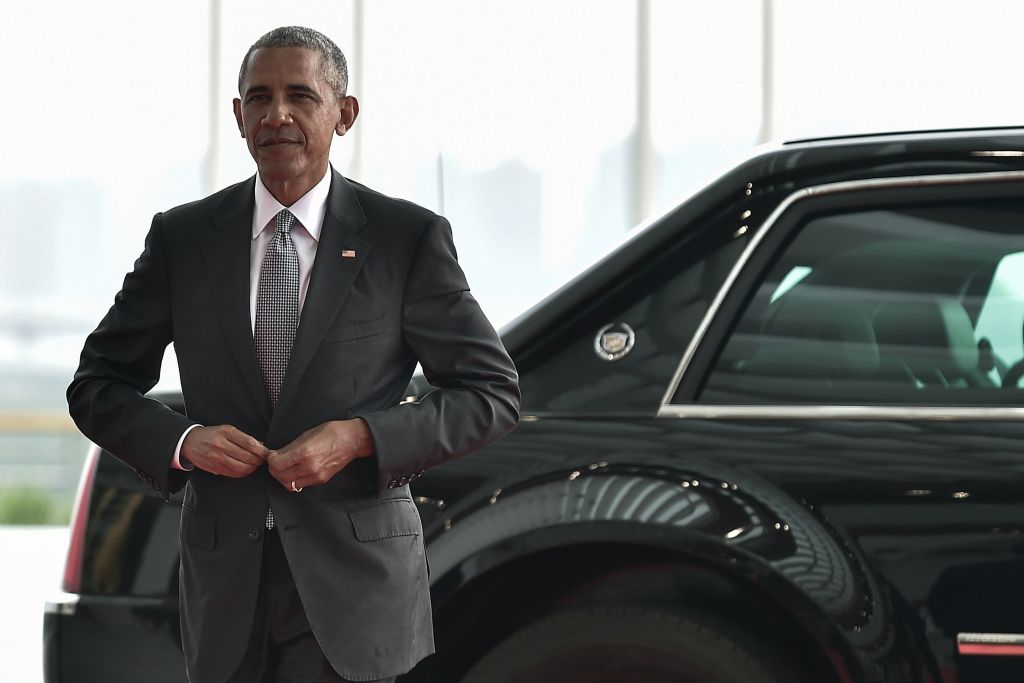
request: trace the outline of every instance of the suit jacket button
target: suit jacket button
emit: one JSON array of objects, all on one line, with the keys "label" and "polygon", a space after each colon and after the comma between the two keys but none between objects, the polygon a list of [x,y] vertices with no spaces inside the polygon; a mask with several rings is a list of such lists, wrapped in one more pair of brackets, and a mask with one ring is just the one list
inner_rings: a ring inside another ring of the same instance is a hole
[{"label": "suit jacket button", "polygon": [[261,535],[261,531],[256,528],[252,528],[248,533],[248,538],[252,541],[256,541],[260,539]]}]

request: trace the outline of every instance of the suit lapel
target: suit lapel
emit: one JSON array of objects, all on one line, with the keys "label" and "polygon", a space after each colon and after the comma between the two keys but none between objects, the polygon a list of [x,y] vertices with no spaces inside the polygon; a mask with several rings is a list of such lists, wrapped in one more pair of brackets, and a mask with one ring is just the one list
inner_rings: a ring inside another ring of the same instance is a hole
[{"label": "suit lapel", "polygon": [[291,356],[281,391],[278,408],[291,399],[311,359],[346,298],[370,251],[370,242],[356,233],[365,225],[366,220],[353,188],[338,172],[333,172],[332,181],[327,203],[327,207],[309,283]]},{"label": "suit lapel", "polygon": [[254,346],[250,316],[250,253],[255,177],[237,186],[225,199],[221,210],[213,217],[214,229],[207,232],[207,241],[201,250],[206,260],[206,269],[211,282],[211,293],[224,336],[234,356],[245,383],[265,420],[269,421],[271,411]]}]

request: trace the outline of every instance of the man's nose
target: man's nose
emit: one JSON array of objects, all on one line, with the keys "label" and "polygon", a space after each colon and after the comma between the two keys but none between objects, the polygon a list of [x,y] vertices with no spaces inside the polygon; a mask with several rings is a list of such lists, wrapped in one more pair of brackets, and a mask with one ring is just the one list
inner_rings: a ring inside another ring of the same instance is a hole
[{"label": "man's nose", "polygon": [[272,127],[279,127],[291,121],[290,109],[288,109],[287,102],[283,99],[275,98],[272,102],[264,118],[264,123]]}]

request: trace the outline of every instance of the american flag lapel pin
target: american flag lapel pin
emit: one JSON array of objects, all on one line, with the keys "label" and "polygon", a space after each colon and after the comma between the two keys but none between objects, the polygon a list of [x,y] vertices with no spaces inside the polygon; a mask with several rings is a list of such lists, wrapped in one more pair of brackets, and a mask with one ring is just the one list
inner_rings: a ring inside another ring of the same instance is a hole
[{"label": "american flag lapel pin", "polygon": [[341,251],[341,258],[356,258],[356,251],[349,249],[345,249]]}]

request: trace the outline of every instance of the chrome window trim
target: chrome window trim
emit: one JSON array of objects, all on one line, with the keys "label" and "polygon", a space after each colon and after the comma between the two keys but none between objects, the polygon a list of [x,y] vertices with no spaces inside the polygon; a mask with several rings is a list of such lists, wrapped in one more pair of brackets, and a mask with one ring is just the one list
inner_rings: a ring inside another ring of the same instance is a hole
[{"label": "chrome window trim", "polygon": [[1002,633],[989,633],[963,632],[957,634],[957,642],[962,643],[999,644],[1005,644],[1024,645],[1024,634]]},{"label": "chrome window trim", "polygon": [[878,406],[851,405],[732,405],[687,404],[674,404],[661,407],[656,417],[702,419],[766,419],[869,420],[972,421],[1003,421],[1024,420],[1024,407],[991,406],[963,407],[882,405]]},{"label": "chrome window trim", "polygon": [[[697,404],[671,404],[672,400],[690,364],[727,295],[757,248],[782,215],[797,202],[809,198],[856,191],[882,189],[899,189],[960,184],[981,184],[1019,180],[1024,182],[1024,171],[1001,171],[995,172],[944,174],[887,178],[876,178],[830,183],[804,188],[789,195],[775,208],[742,252],[714,298],[685,351],[663,397],[657,413],[657,417],[677,417],[671,409],[678,407],[693,408]],[[763,406],[706,406],[720,410],[734,408],[745,410]],[[920,407],[921,411],[948,410],[942,407]],[[966,410],[990,411],[997,408],[971,408]],[[845,409],[853,406],[826,406],[825,408]],[[855,406],[875,410],[883,407]],[[801,406],[808,415],[810,406]],[[894,411],[905,408],[893,406]],[[778,406],[778,408],[790,408],[790,406]]]}]

